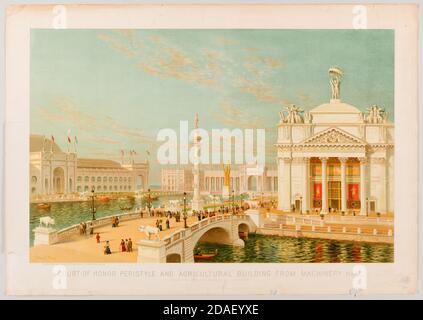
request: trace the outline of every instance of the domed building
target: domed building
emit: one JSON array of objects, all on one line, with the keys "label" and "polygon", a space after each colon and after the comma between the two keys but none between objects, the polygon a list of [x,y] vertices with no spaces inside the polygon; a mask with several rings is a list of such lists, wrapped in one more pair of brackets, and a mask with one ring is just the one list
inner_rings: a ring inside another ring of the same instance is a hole
[{"label": "domed building", "polygon": [[335,211],[347,213],[355,212],[362,215],[375,212],[383,214],[394,211],[394,124],[389,121],[388,113],[378,106],[372,105],[364,112],[354,106],[341,101],[340,94],[341,72],[336,69],[334,73],[330,70],[332,97],[328,103],[324,103],[306,112],[294,105],[288,106],[286,111],[280,113],[280,121],[278,128],[277,152],[278,156],[278,209],[285,211],[329,213]]},{"label": "domed building", "polygon": [[125,163],[120,163],[116,161],[105,159],[96,159],[78,158],[74,148],[74,152],[64,152],[53,139],[48,139],[42,135],[36,135],[30,135],[30,192],[31,200],[40,200],[48,198],[63,197],[70,194],[76,193],[89,192],[93,189],[97,192],[130,192],[145,189],[148,185],[149,166],[148,162],[136,162],[132,159],[128,159]]}]

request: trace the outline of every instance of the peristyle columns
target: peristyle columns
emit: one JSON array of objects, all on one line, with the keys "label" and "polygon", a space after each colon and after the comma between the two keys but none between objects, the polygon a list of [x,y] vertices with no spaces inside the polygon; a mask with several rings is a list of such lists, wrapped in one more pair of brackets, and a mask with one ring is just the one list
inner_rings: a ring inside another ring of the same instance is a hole
[{"label": "peristyle columns", "polygon": [[367,215],[367,201],[366,180],[366,170],[367,158],[360,158],[360,209],[360,215]]},{"label": "peristyle columns", "polygon": [[321,213],[323,214],[327,214],[328,212],[328,192],[327,187],[328,189],[327,174],[327,162],[328,158],[326,157],[321,157],[320,159],[322,164],[321,169],[322,167],[322,206]]},{"label": "peristyle columns", "polygon": [[341,211],[342,211],[346,212],[347,208],[346,185],[346,166],[347,158],[339,158],[339,159],[341,166]]}]

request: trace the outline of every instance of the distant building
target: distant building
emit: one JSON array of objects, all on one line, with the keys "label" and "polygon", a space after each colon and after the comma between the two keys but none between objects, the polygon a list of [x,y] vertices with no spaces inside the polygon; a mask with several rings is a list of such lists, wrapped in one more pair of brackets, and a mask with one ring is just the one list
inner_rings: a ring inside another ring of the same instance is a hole
[{"label": "distant building", "polygon": [[[232,168],[230,173],[231,179],[230,188],[237,193],[252,192],[276,192],[278,184],[277,181],[277,172],[276,167],[249,165],[237,165]],[[163,191],[178,191],[180,192],[193,190],[193,174],[192,169],[186,168],[170,169],[164,167],[161,171],[161,183]],[[200,170],[200,189],[202,194],[221,194],[223,189],[224,177],[223,167],[211,165],[209,166],[202,166]]]},{"label": "distant building", "polygon": [[193,174],[192,169],[182,168],[163,168],[161,171],[161,189],[164,191],[172,191],[189,192],[193,190]]},{"label": "distant building", "polygon": [[95,192],[123,192],[134,191],[147,188],[149,184],[148,178],[149,172],[149,166],[148,162],[137,162],[131,161],[127,164],[122,164],[116,161],[104,159],[94,159],[78,158],[76,152],[63,152],[57,144],[41,135],[30,135],[30,194],[32,198],[44,195],[67,194],[90,191],[94,188]]}]

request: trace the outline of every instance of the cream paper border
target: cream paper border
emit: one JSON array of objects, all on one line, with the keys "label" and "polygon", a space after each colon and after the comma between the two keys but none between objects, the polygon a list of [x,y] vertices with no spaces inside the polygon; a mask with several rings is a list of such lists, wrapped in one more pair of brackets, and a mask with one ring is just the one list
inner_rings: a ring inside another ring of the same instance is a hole
[{"label": "cream paper border", "polygon": [[[54,5],[18,5],[7,8],[6,35],[6,86],[5,179],[6,285],[8,295],[188,295],[196,297],[222,295],[261,295],[265,297],[292,294],[354,294],[354,264],[180,264],[65,264],[61,265],[29,263],[29,197],[28,192],[29,146],[29,37],[31,28],[52,28]],[[392,294],[415,294],[417,283],[417,257],[418,95],[418,7],[414,5],[364,5],[367,10],[367,29],[395,29],[395,259],[395,263],[379,264],[360,264],[367,269],[367,288],[357,293],[363,295],[387,293]],[[67,16],[67,28],[208,28],[297,29],[353,29],[353,5],[65,5]],[[66,289],[62,289],[59,276],[62,270],[66,271]]]}]

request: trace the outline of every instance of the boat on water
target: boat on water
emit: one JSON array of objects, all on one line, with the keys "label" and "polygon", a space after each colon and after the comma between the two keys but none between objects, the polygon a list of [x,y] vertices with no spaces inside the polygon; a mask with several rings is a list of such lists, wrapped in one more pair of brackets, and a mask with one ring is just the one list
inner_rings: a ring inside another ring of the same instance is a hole
[{"label": "boat on water", "polygon": [[134,207],[131,205],[127,206],[119,206],[121,210],[130,210]]},{"label": "boat on water", "polygon": [[38,209],[44,209],[49,210],[51,208],[51,204],[49,203],[38,203],[37,206]]},{"label": "boat on water", "polygon": [[155,201],[159,199],[159,196],[157,195],[151,195],[149,199],[148,195],[144,195],[142,199],[145,201],[148,201],[150,199],[151,201]]},{"label": "boat on water", "polygon": [[217,248],[214,253],[210,253],[206,254],[200,253],[194,254],[194,259],[203,260],[210,260],[214,258],[218,253],[218,252]]},{"label": "boat on water", "polygon": [[99,196],[97,199],[98,201],[103,202],[109,202],[110,200],[111,199],[107,196]]}]

